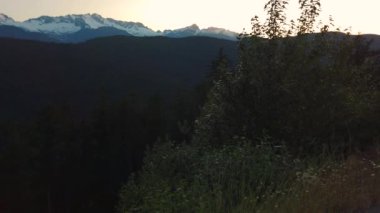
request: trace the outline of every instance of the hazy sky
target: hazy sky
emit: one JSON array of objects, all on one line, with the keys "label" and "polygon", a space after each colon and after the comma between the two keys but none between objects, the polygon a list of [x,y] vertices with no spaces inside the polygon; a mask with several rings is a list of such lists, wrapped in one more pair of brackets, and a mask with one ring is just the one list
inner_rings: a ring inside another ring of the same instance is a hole
[{"label": "hazy sky", "polygon": [[[202,28],[212,26],[226,28],[237,32],[241,32],[243,28],[250,28],[250,18],[257,14],[263,18],[263,7],[267,0],[0,0],[0,13],[4,13],[14,18],[15,20],[22,21],[29,18],[44,15],[56,16],[70,14],[97,13],[103,16],[121,20],[141,22],[147,26],[155,30],[160,30],[176,28],[187,26],[196,23]],[[380,34],[380,0],[321,0],[323,13],[321,15],[321,19],[327,20],[329,15],[333,15],[335,23],[343,28],[351,26],[353,33],[373,33]],[[295,19],[297,10],[296,9],[298,0],[290,0],[290,16]]]}]

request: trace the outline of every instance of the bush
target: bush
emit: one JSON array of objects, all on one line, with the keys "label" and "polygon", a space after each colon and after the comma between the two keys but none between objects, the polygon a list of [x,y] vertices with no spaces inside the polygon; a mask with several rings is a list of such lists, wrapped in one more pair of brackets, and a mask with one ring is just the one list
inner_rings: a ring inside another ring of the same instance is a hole
[{"label": "bush", "polygon": [[215,149],[209,149],[202,146],[186,145],[175,145],[169,141],[155,146],[146,156],[143,170],[123,187],[119,206],[119,212],[228,212],[241,208],[257,209],[267,196],[273,196],[279,194],[284,189],[291,176],[296,174],[294,164],[289,159],[285,147],[272,145],[270,139],[264,138],[256,145],[244,138],[235,138],[235,146],[228,145]]}]

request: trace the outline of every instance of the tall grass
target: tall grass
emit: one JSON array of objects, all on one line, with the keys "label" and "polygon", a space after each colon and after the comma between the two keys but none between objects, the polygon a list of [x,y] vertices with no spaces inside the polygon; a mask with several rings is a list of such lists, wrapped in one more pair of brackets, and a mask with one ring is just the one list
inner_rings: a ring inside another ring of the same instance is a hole
[{"label": "tall grass", "polygon": [[260,145],[254,145],[244,138],[235,138],[238,145],[224,146],[218,149],[210,149],[201,146],[181,144],[177,145],[171,142],[166,142],[156,145],[147,153],[143,170],[132,178],[123,188],[120,194],[119,212],[283,212],[348,212],[368,208],[380,203],[380,152],[375,149],[369,152],[353,154],[344,160],[338,160],[332,156],[314,157],[307,159],[295,159],[288,154],[284,146],[274,146],[268,138],[261,139]]},{"label": "tall grass", "polygon": [[370,208],[376,206],[380,207],[380,151],[377,147],[367,152],[358,152],[347,157],[344,161],[327,163],[318,167],[316,172],[312,173],[306,171],[294,182],[295,193],[288,195],[281,204],[282,209],[286,210],[286,212],[345,212],[362,211]]}]

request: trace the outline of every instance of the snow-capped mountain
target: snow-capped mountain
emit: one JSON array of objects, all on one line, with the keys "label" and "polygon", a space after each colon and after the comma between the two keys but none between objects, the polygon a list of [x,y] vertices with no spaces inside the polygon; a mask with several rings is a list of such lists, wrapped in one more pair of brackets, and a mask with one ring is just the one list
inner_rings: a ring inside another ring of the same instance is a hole
[{"label": "snow-capped mountain", "polygon": [[12,19],[5,15],[1,14],[0,17],[0,24],[7,25],[11,25],[22,28],[31,32],[39,32],[43,33],[60,35],[61,34],[68,34],[77,32],[83,29],[97,29],[103,27],[111,27],[128,32],[130,34],[136,36],[153,36],[157,35],[157,33],[140,23],[118,21],[110,18],[104,18],[97,14],[73,15],[69,15],[56,17],[42,16],[38,18],[29,19],[23,22],[16,22]]},{"label": "snow-capped mountain", "polygon": [[163,33],[164,36],[177,38],[193,36],[197,36],[201,31],[199,27],[197,25],[193,24],[193,25],[187,27],[174,30],[165,30]]},{"label": "snow-capped mountain", "polygon": [[187,27],[174,30],[165,30],[163,33],[164,36],[178,38],[194,36],[214,37],[217,38],[231,40],[236,40],[238,34],[234,32],[226,30],[226,29],[211,27],[205,29],[201,29],[195,24],[192,25]]},{"label": "snow-capped mountain", "polygon": [[[56,17],[44,16],[27,20],[22,22],[18,22],[3,14],[0,14],[0,26],[10,26],[19,28],[23,30],[27,33],[40,33],[61,42],[78,42],[87,40],[93,38],[105,36],[120,35],[139,36],[137,37],[163,36],[179,38],[193,36],[202,36],[218,38],[232,40],[236,40],[237,33],[232,32],[224,29],[216,28],[199,29],[198,25],[191,25],[191,26],[175,30],[167,30],[163,32],[156,32],[141,23],[135,22],[118,21],[111,18],[104,18],[97,14],[72,15],[60,16]],[[82,39],[81,35],[86,35]],[[71,38],[75,36],[75,40]]]},{"label": "snow-capped mountain", "polygon": [[208,37],[215,37],[223,39],[232,40],[236,41],[239,34],[235,32],[224,29],[223,28],[209,27],[210,28],[202,29],[200,35]]},{"label": "snow-capped mountain", "polygon": [[0,24],[8,25],[12,25],[16,23],[15,22],[12,18],[7,16],[8,15],[2,14],[0,12]]}]

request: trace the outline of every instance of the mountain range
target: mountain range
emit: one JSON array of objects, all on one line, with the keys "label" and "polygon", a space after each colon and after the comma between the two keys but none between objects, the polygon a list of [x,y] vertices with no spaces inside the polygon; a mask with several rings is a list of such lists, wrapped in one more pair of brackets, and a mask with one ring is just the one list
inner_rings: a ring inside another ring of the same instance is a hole
[{"label": "mountain range", "polygon": [[16,21],[12,18],[4,14],[0,14],[0,37],[17,38],[44,41],[52,41],[69,43],[82,42],[95,38],[119,35],[141,37],[164,36],[162,37],[179,38],[190,37],[194,36],[209,37],[234,41],[237,40],[238,33],[233,32],[225,29],[212,27],[201,29],[195,24],[190,26],[174,30],[154,31],[141,23],[135,22],[130,22],[115,20],[111,18],[105,18],[97,14],[70,15],[53,17],[49,16],[43,16],[26,20],[22,22]]}]

